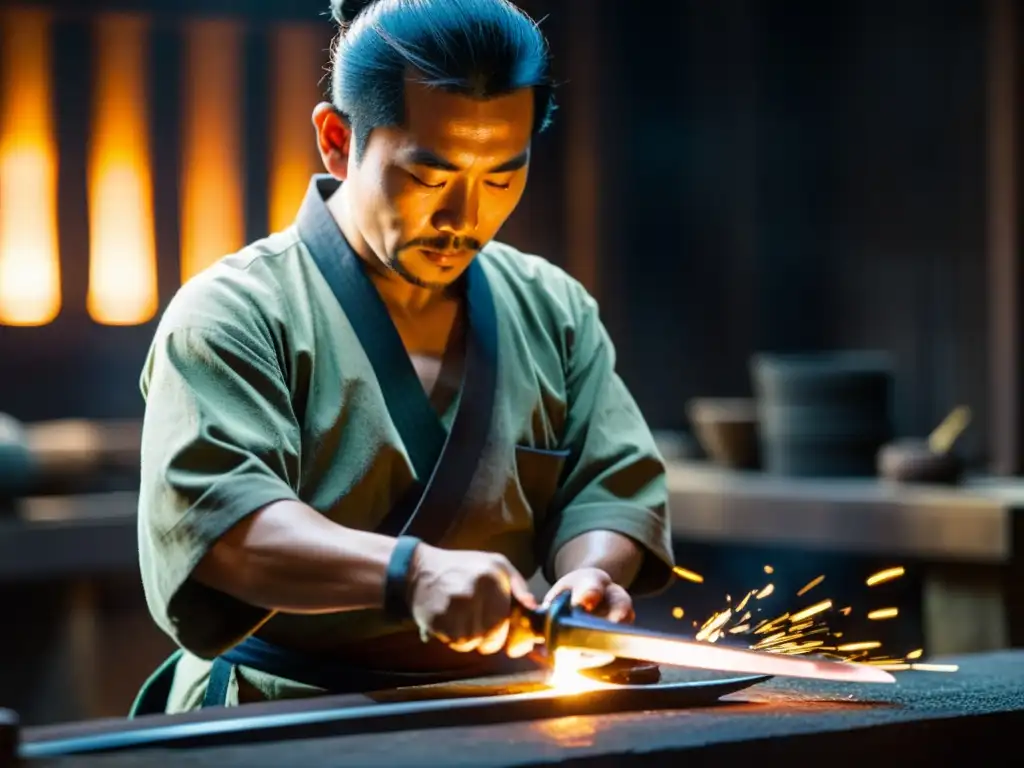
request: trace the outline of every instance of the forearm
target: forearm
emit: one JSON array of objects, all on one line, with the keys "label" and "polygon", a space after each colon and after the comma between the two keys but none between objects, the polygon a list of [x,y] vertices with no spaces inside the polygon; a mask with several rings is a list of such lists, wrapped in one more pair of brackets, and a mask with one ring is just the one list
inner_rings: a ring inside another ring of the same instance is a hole
[{"label": "forearm", "polygon": [[193,575],[200,582],[251,605],[287,613],[320,613],[381,607],[382,603],[387,565],[396,542],[393,538],[343,527],[331,521],[315,510],[299,502],[281,501],[270,505],[249,516],[219,539],[196,568]]},{"label": "forearm", "polygon": [[643,563],[645,555],[644,549],[632,539],[617,532],[602,530],[586,532],[572,539],[559,549],[555,557],[555,577],[560,578],[573,571],[583,568],[597,568],[606,572],[614,582],[628,588],[637,576]]}]

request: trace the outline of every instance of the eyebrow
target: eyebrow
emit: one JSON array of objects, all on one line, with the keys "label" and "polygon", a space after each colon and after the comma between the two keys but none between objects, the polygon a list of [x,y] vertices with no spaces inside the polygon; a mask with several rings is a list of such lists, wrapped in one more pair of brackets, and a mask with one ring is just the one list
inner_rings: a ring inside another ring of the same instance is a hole
[{"label": "eyebrow", "polygon": [[[422,148],[417,148],[408,154],[406,160],[409,164],[445,171],[454,172],[461,170],[460,167],[441,157],[432,151]],[[529,149],[489,170],[488,173],[507,173],[521,169],[528,163],[530,155]]]}]

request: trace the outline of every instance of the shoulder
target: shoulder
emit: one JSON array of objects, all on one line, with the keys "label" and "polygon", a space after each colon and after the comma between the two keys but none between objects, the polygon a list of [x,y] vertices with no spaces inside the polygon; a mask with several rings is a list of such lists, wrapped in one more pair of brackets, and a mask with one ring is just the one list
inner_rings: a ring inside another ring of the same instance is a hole
[{"label": "shoulder", "polygon": [[286,318],[296,290],[300,289],[304,248],[293,227],[282,232],[254,242],[237,252],[226,256],[193,277],[178,289],[161,316],[157,331],[158,337],[186,330],[231,336],[242,342],[266,334],[267,340],[276,334],[275,330]]},{"label": "shoulder", "polygon": [[507,300],[520,304],[521,308],[546,315],[562,324],[579,322],[598,310],[596,302],[581,283],[560,267],[538,255],[526,253],[504,243],[491,242],[480,252],[479,256],[493,290]]}]

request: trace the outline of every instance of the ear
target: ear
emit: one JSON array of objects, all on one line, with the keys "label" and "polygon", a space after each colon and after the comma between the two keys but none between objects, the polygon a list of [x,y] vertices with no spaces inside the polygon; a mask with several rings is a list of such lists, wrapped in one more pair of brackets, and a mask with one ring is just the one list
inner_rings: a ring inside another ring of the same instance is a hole
[{"label": "ear", "polygon": [[346,121],[333,105],[327,102],[321,102],[314,109],[312,118],[317,134],[318,148],[326,170],[332,176],[340,180],[346,180],[352,137],[352,132]]}]

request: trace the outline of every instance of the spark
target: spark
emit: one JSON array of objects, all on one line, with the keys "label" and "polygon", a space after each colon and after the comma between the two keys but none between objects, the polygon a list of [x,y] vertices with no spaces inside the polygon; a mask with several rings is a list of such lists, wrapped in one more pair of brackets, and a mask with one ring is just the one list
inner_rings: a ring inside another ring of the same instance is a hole
[{"label": "spark", "polygon": [[786,632],[779,632],[763,639],[754,646],[756,648],[762,648],[769,645],[783,641],[786,637]]},{"label": "spark", "polygon": [[907,654],[906,657],[908,660],[912,660],[920,658],[923,654],[923,649],[916,649]]},{"label": "spark", "polygon": [[898,616],[898,608],[894,607],[878,609],[868,613],[867,618],[870,620],[884,620],[894,618]]},{"label": "spark", "polygon": [[757,634],[766,634],[775,630],[777,626],[789,618],[789,613],[784,614],[771,620],[764,620],[755,628],[754,633]]},{"label": "spark", "polygon": [[914,663],[910,665],[911,669],[918,671],[945,672],[954,672],[959,670],[958,665],[948,664]]},{"label": "spark", "polygon": [[756,598],[758,600],[764,599],[770,595],[774,592],[774,585],[770,583],[757,593]]},{"label": "spark", "polygon": [[905,569],[901,566],[883,570],[872,575],[866,580],[866,585],[870,587],[896,579],[904,575]]},{"label": "spark", "polygon": [[808,618],[831,608],[832,604],[831,600],[824,600],[805,609],[793,615],[791,619],[792,622],[800,622]]},{"label": "spark", "polygon": [[703,576],[684,568],[678,566],[673,568],[673,571],[679,578],[699,584],[704,582]]},{"label": "spark", "polygon": [[853,643],[838,646],[837,650],[843,652],[848,652],[870,650],[881,647],[881,643],[876,641],[867,641],[863,642]]},{"label": "spark", "polygon": [[683,618],[685,614],[683,607],[675,607],[672,611],[673,617],[678,620]]},{"label": "spark", "polygon": [[766,574],[770,574],[774,573],[774,569],[773,566],[769,565],[765,565],[764,567],[764,571]]},{"label": "spark", "polygon": [[797,592],[797,596],[803,596],[804,594],[820,584],[824,581],[825,577],[824,575],[820,575],[814,579]]},{"label": "spark", "polygon": [[749,600],[754,594],[754,591],[749,591],[735,609],[737,613],[741,612],[744,608]]},{"label": "spark", "polygon": [[714,640],[710,640],[710,635],[717,634],[716,638],[721,635],[719,630],[728,623],[732,616],[732,611],[728,609],[720,613],[713,615],[705,624],[697,634],[695,638],[699,641],[704,640],[709,640],[714,643]]}]

